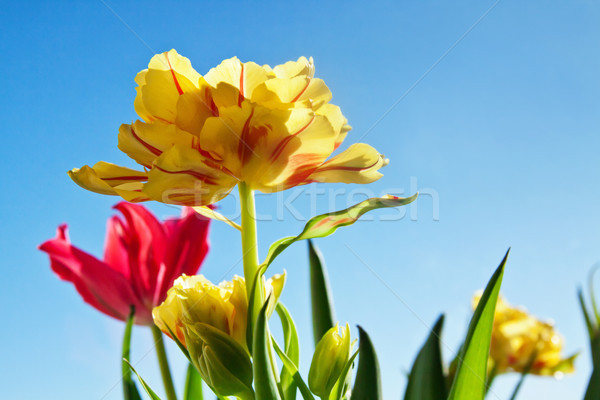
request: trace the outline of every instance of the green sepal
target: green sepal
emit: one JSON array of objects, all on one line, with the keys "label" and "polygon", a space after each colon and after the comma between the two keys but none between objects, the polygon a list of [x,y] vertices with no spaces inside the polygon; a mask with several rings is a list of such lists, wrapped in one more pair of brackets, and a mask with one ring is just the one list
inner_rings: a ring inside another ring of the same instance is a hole
[{"label": "green sepal", "polygon": [[228,335],[213,326],[203,323],[188,325],[184,332],[186,341],[192,361],[204,380],[215,393],[221,396],[237,396],[243,399],[251,399],[254,395],[252,387],[252,367],[248,353],[241,345]]},{"label": "green sepal", "polygon": [[334,387],[330,396],[330,400],[342,400],[343,396],[347,391],[350,384],[351,371],[354,361],[360,352],[357,349],[350,358],[345,365],[339,378]]}]

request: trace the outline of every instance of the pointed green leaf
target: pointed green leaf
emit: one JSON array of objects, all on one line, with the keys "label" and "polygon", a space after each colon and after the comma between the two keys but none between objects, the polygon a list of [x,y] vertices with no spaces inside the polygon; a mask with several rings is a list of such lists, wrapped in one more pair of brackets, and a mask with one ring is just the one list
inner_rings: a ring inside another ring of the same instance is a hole
[{"label": "pointed green leaf", "polygon": [[438,319],[429,335],[427,340],[419,352],[412,367],[405,393],[404,400],[445,400],[447,396],[446,383],[443,368],[440,341],[443,326],[444,316],[442,315]]},{"label": "pointed green leaf", "polygon": [[265,260],[263,266],[268,267],[277,256],[284,250],[296,241],[324,237],[331,235],[340,227],[350,225],[354,223],[364,214],[369,211],[382,208],[396,207],[406,205],[412,202],[417,198],[418,194],[405,198],[400,198],[389,194],[379,198],[370,198],[346,209],[313,217],[308,221],[303,230],[298,236],[282,238],[271,245]]},{"label": "pointed green leaf", "polygon": [[[285,349],[285,354],[297,367],[299,364],[299,341],[294,321],[288,311],[283,304],[279,302],[276,307],[277,312],[281,321],[284,339]],[[282,389],[284,400],[295,400],[296,396],[297,386],[292,373],[284,366],[282,369],[280,376],[280,384]]]},{"label": "pointed green leaf", "polygon": [[[274,349],[282,361],[283,367],[292,378],[293,378],[296,385],[300,391],[302,395],[304,400],[314,400],[314,397],[310,391],[306,383],[301,376],[298,370],[297,363],[294,363],[280,347],[274,339],[273,340]],[[288,397],[284,397],[285,400],[288,400]]]},{"label": "pointed green leaf", "polygon": [[270,357],[271,345],[270,335],[268,331],[267,322],[267,310],[270,299],[269,297],[265,302],[260,311],[254,328],[252,353],[253,359],[254,385],[255,387],[256,399],[281,400],[278,387]]},{"label": "pointed green leaf", "polygon": [[310,275],[312,316],[314,343],[317,344],[325,333],[335,325],[335,315],[333,301],[329,284],[328,277],[322,255],[318,248],[309,239],[308,243],[309,251]]},{"label": "pointed green leaf", "polygon": [[593,365],[593,369],[585,395],[584,400],[596,400],[600,399],[600,331],[596,333],[596,334],[591,342]]},{"label": "pointed green leaf", "polygon": [[137,372],[134,367],[130,364],[128,360],[124,359],[124,361],[137,377],[142,386],[145,390],[146,392],[152,400],[161,400],[159,396],[150,388]]},{"label": "pointed green leaf", "polygon": [[490,280],[476,308],[470,323],[466,338],[460,354],[456,374],[450,391],[449,400],[483,400],[486,392],[486,383],[487,369],[491,337],[496,305],[504,271],[505,264],[510,251],[510,248]]},{"label": "pointed green leaf", "polygon": [[131,371],[128,364],[123,360],[128,360],[130,357],[130,349],[132,329],[134,321],[135,309],[132,305],[126,324],[123,338],[122,351],[122,378],[124,398],[126,400],[141,400],[141,397],[132,377]]},{"label": "pointed green leaf", "polygon": [[594,325],[591,318],[584,299],[582,290],[580,287],[578,290],[578,298],[582,312],[583,313],[590,341],[592,341],[594,336]]},{"label": "pointed green leaf", "polygon": [[376,353],[372,343],[367,333],[358,325],[359,333],[359,362],[354,385],[351,396],[351,400],[382,400],[383,398],[381,387],[381,382],[379,365]]},{"label": "pointed green leaf", "polygon": [[186,379],[183,400],[203,400],[203,393],[202,380],[200,375],[192,363],[189,363],[186,375]]}]

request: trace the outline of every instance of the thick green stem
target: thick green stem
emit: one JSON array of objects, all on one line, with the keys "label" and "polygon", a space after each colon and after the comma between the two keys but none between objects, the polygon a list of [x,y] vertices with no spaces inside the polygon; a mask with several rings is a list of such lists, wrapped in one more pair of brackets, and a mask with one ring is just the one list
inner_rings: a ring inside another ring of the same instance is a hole
[{"label": "thick green stem", "polygon": [[239,187],[241,214],[241,234],[243,257],[244,276],[246,281],[247,291],[248,296],[250,296],[251,287],[256,275],[259,263],[257,241],[257,232],[255,212],[254,192],[243,182],[239,182]]},{"label": "thick green stem", "polygon": [[164,386],[166,395],[168,400],[177,400],[177,398],[172,378],[170,371],[163,339],[162,333],[160,329],[156,326],[152,326],[151,329],[155,343],[155,347],[159,365]]},{"label": "thick green stem", "polygon": [[248,298],[250,298],[255,280],[257,285],[254,306],[250,311],[252,316],[252,327],[265,300],[264,296],[263,279],[256,279],[259,265],[259,261],[257,241],[257,232],[254,193],[244,182],[240,182],[239,187],[241,214],[241,235],[243,258],[243,266]]}]

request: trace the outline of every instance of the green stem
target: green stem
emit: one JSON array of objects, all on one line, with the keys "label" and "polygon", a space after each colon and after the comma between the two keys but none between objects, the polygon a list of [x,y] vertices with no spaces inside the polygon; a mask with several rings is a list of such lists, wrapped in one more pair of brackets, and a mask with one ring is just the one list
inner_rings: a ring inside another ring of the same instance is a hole
[{"label": "green stem", "polygon": [[161,330],[157,327],[152,325],[151,329],[155,343],[156,352],[167,399],[170,400],[177,400],[177,398],[172,378],[170,371],[165,348]]},{"label": "green stem", "polygon": [[243,265],[248,297],[250,294],[251,286],[255,278],[259,264],[257,242],[257,232],[255,212],[254,192],[243,182],[239,182],[239,187],[241,214],[241,234],[243,257]]},{"label": "green stem", "polygon": [[525,370],[521,375],[519,380],[510,398],[510,400],[514,400],[517,398],[517,394],[518,394],[525,379],[528,374],[527,370],[526,372]]},{"label": "green stem", "polygon": [[[239,187],[241,214],[241,234],[244,276],[246,284],[247,295],[250,299],[253,284],[254,284],[259,265],[259,261],[257,239],[257,232],[254,193],[244,182],[239,182]],[[254,307],[251,311],[252,315],[252,322],[255,321],[262,306],[265,300],[262,279],[258,279],[255,298]]]}]

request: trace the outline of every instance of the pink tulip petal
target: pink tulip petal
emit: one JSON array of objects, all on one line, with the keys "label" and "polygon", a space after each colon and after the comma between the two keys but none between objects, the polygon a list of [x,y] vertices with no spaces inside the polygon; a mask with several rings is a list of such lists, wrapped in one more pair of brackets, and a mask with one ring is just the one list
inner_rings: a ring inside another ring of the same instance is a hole
[{"label": "pink tulip petal", "polygon": [[67,237],[67,228],[65,224],[58,228],[57,237],[42,244],[39,248],[50,256],[52,269],[61,279],[71,282],[86,302],[105,314],[121,320],[126,320],[131,304],[140,312],[136,315],[136,323],[146,325],[152,323],[151,315],[133,292],[128,281],[123,276],[95,257],[71,245]]},{"label": "pink tulip petal", "polygon": [[[157,283],[157,279],[161,265],[165,252],[165,234],[161,224],[144,206],[122,202],[113,207],[120,211],[125,218],[128,231],[127,249],[129,256],[129,264],[131,271],[130,277],[133,285],[141,295],[147,295],[146,302],[152,303],[153,300],[151,293],[155,292]],[[152,304],[148,304],[151,308]]]},{"label": "pink tulip petal", "polygon": [[208,235],[209,231],[210,220],[196,213],[192,208],[183,207],[181,218],[176,218],[168,220],[163,223],[164,229],[167,235],[166,242],[166,252],[164,262],[164,274],[159,281],[157,287],[155,294],[155,304],[160,304],[166,297],[166,293],[176,279],[183,274],[190,275],[195,275],[198,271],[209,249]]}]

